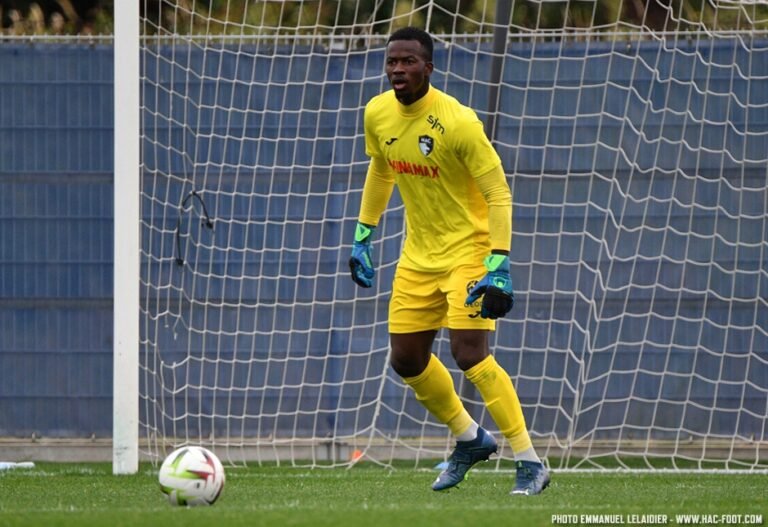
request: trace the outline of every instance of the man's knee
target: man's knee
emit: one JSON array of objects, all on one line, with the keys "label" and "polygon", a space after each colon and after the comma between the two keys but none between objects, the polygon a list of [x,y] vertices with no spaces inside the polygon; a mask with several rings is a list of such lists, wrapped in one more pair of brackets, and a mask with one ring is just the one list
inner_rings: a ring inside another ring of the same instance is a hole
[{"label": "man's knee", "polygon": [[390,363],[394,371],[401,377],[405,378],[418,376],[425,370],[430,359],[432,344],[436,331],[428,331],[419,333],[405,334],[391,334],[391,346]]},{"label": "man's knee", "polygon": [[458,367],[463,371],[468,370],[486,358],[489,354],[488,347],[488,332],[484,330],[452,330],[450,334],[451,346],[451,352]]},{"label": "man's knee", "polygon": [[421,374],[425,369],[428,363],[428,362],[414,360],[414,357],[398,357],[393,354],[390,359],[390,363],[395,373],[402,378],[406,378],[415,377]]}]

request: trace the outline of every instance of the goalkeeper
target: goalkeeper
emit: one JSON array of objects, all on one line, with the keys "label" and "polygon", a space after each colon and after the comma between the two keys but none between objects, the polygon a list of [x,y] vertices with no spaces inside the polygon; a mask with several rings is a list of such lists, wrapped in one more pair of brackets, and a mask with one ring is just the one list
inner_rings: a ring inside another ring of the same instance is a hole
[{"label": "goalkeeper", "polygon": [[491,416],[511,446],[516,462],[516,482],[510,494],[536,495],[549,484],[549,476],[532,445],[517,394],[509,376],[489,352],[489,332],[495,329],[495,319],[504,317],[513,306],[513,292],[508,257],[511,241],[511,193],[498,155],[492,147],[475,112],[431,85],[433,42],[428,32],[412,27],[396,30],[387,41],[385,71],[392,89],[372,98],[364,109],[365,150],[371,159],[363,191],[361,207],[349,264],[353,280],[362,287],[372,287],[376,273],[370,251],[376,228],[396,183],[405,206],[406,240],[396,271],[389,308],[389,326],[392,368],[413,390],[418,401],[456,437],[456,445],[446,467],[432,485],[433,490],[449,489],[463,481],[469,468],[497,452],[497,441],[471,418],[456,393],[450,372],[430,350],[440,327],[449,329],[451,353],[456,363],[480,393]]}]

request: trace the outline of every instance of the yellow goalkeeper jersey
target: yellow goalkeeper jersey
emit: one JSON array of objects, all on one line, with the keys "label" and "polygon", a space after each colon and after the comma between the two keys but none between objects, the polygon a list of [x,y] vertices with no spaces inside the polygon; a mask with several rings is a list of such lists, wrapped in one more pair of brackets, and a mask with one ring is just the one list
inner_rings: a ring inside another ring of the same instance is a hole
[{"label": "yellow goalkeeper jersey", "polygon": [[491,250],[488,220],[488,206],[474,178],[500,166],[501,160],[485,134],[482,123],[474,111],[438,89],[431,87],[426,95],[411,105],[400,105],[391,90],[372,98],[366,106],[364,119],[366,152],[370,157],[384,159],[394,177],[406,210],[406,238],[400,265],[412,269],[427,271],[441,271],[463,264],[478,264]]}]

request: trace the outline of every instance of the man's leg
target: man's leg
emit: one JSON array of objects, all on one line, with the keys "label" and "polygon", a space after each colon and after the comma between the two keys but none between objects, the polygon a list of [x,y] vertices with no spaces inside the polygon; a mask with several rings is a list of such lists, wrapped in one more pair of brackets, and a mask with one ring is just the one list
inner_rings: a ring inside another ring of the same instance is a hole
[{"label": "man's leg", "polygon": [[484,330],[451,330],[451,348],[453,356],[469,381],[475,385],[496,425],[508,441],[513,451],[518,471],[517,482],[513,494],[538,494],[549,484],[549,477],[533,447],[526,425],[520,402],[509,375],[488,352],[488,332]]},{"label": "man's leg", "polygon": [[[507,439],[517,459],[517,455],[531,455],[532,446],[519,399],[509,376],[488,352],[488,332],[484,330],[451,330],[451,349],[458,366],[463,370],[467,379],[475,385],[499,430]],[[538,457],[532,457],[530,461],[539,461]]]},{"label": "man's leg", "polygon": [[428,331],[405,334],[391,334],[391,364],[395,372],[414,390],[416,398],[436,419],[448,426],[454,436],[460,437],[474,426],[473,434],[476,429],[476,425],[462,404],[455,390],[453,380],[448,370],[436,356],[430,352],[436,333],[433,329]]},{"label": "man's leg", "polygon": [[497,451],[497,445],[492,436],[480,428],[467,412],[456,392],[452,378],[448,370],[436,356],[430,352],[436,331],[430,331],[411,334],[391,334],[392,351],[391,360],[393,368],[414,391],[417,399],[436,419],[447,425],[457,440],[457,447],[449,459],[447,468],[440,473],[431,487],[435,490],[443,490],[453,487],[464,480],[467,472],[475,463],[484,460]]},{"label": "man's leg", "polygon": [[474,422],[464,408],[454,388],[453,380],[447,368],[430,352],[438,329],[441,325],[447,308],[445,295],[440,290],[440,274],[422,273],[407,269],[398,268],[395,274],[392,295],[389,305],[389,322],[391,349],[390,362],[395,372],[414,390],[417,400],[438,420],[446,425],[457,438],[469,432],[474,435]]},{"label": "man's leg", "polygon": [[390,362],[393,368],[414,391],[417,399],[437,420],[447,425],[457,440],[457,448],[449,459],[448,468],[441,473],[433,484],[433,489],[440,490],[454,486],[462,481],[468,469],[475,463],[488,457],[497,450],[496,442],[492,436],[481,430],[465,409],[455,389],[452,376],[447,369],[431,351],[437,329],[443,326],[448,303],[442,286],[447,276],[440,274],[424,273],[398,268],[396,272],[389,307],[389,323],[391,346]]}]

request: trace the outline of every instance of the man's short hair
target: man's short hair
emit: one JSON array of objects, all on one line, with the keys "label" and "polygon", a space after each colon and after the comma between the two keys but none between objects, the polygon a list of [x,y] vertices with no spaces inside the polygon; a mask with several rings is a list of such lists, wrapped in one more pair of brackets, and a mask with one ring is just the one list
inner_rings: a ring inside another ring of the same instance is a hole
[{"label": "man's short hair", "polygon": [[421,43],[424,53],[424,57],[428,62],[432,62],[433,50],[434,47],[432,38],[429,33],[421,29],[414,27],[404,27],[397,30],[391,34],[387,42],[388,45],[391,41],[406,40],[415,40]]}]

